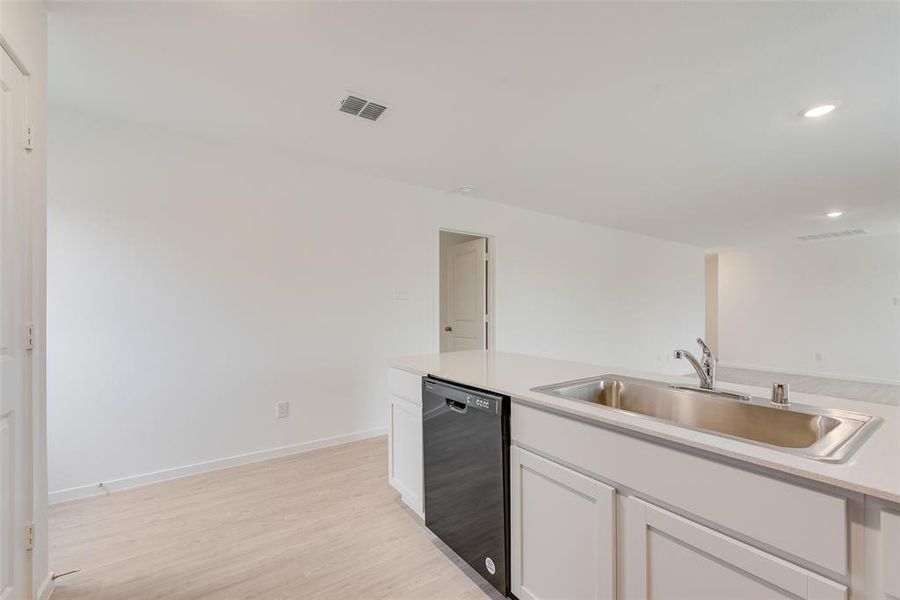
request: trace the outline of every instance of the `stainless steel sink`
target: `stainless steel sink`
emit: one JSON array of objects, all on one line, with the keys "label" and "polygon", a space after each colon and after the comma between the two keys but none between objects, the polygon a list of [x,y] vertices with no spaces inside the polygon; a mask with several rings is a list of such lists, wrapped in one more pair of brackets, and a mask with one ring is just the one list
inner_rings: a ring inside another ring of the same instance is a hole
[{"label": "stainless steel sink", "polygon": [[738,439],[821,461],[840,462],[846,460],[865,438],[866,433],[878,423],[879,418],[859,413],[793,404],[786,407],[775,407],[767,400],[714,391],[676,387],[663,383],[615,375],[603,376],[539,387],[532,390],[551,395],[590,403],[694,429]]}]

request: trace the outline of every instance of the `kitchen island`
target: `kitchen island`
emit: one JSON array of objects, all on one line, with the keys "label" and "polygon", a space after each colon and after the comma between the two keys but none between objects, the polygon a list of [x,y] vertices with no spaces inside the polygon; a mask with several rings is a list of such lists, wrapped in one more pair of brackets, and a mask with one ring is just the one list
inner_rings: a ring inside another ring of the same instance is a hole
[{"label": "kitchen island", "polygon": [[[695,379],[490,351],[470,351],[393,359],[389,373],[391,417],[390,478],[406,503],[421,515],[421,377],[426,375],[511,397],[510,503],[511,507],[511,587],[518,598],[639,598],[652,597],[693,598],[900,598],[900,408],[795,392],[791,400],[796,404],[859,412],[878,417],[881,421],[845,462],[827,464],[771,448],[602,406],[533,391],[534,387],[608,374],[681,384],[695,383]],[[731,390],[766,398],[770,390],[738,385],[724,385]]]}]

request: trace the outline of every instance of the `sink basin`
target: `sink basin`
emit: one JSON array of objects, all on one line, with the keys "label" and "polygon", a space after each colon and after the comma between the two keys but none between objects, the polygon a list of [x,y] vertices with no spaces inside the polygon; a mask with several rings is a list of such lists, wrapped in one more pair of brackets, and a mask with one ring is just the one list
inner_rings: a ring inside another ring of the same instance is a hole
[{"label": "sink basin", "polygon": [[744,397],[732,393],[676,387],[658,382],[615,375],[603,376],[539,387],[532,390],[560,397],[591,403],[689,428],[738,439],[821,461],[840,462],[847,459],[864,439],[865,435],[878,422],[878,418],[859,413],[792,404],[787,407],[775,407],[766,400]]}]

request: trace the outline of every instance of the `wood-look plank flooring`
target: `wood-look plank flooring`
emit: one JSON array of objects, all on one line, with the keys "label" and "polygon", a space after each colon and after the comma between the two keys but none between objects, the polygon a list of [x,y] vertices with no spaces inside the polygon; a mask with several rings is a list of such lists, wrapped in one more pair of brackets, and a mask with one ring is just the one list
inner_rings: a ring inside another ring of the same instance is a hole
[{"label": "wood-look plank flooring", "polygon": [[50,507],[51,569],[57,573],[80,567],[81,572],[58,579],[54,600],[247,599],[429,599],[478,600],[502,598],[423,526],[420,520],[401,503],[387,482],[387,445],[384,437],[207,473]]},{"label": "wood-look plank flooring", "polygon": [[728,367],[718,367],[717,372],[718,382],[726,382],[770,388],[773,382],[789,383],[793,391],[848,399],[865,401],[895,406],[900,406],[900,386],[889,384],[858,382],[824,377],[779,373]]}]

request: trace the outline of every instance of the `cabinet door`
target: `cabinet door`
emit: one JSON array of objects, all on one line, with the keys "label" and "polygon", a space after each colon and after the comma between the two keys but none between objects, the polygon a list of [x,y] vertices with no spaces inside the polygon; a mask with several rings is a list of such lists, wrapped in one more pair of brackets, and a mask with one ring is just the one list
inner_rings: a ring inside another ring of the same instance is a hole
[{"label": "cabinet door", "polygon": [[710,529],[637,499],[628,498],[625,504],[624,566],[625,578],[622,597],[629,599],[678,600],[722,600],[844,600],[848,596],[846,587]]},{"label": "cabinet door", "polygon": [[401,495],[401,499],[421,517],[423,516],[423,462],[422,439],[422,409],[421,405],[391,394],[389,404],[390,409],[389,420],[389,482]]},{"label": "cabinet door", "polygon": [[517,447],[512,447],[510,455],[511,553],[512,564],[511,579],[512,592],[521,600],[612,600],[615,596],[615,490],[595,480]]},{"label": "cabinet door", "polygon": [[880,530],[881,548],[881,560],[882,584],[886,598],[900,599],[900,573],[897,568],[900,564],[900,513],[884,510],[881,513],[881,526]]}]

